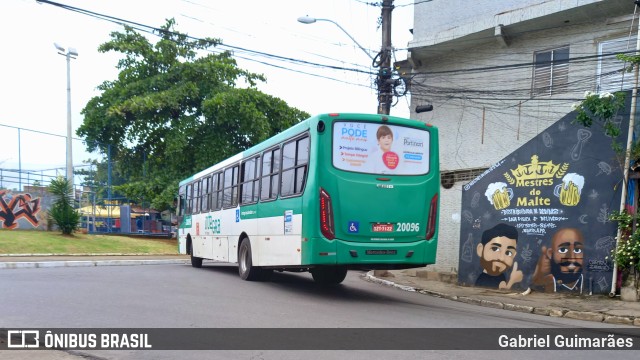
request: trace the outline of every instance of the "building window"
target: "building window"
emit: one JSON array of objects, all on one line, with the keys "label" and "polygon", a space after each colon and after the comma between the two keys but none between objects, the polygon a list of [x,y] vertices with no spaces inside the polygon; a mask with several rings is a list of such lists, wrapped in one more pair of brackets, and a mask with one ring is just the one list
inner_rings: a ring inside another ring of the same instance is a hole
[{"label": "building window", "polygon": [[612,92],[631,89],[633,84],[633,75],[629,73],[624,72],[626,66],[630,66],[617,58],[616,55],[622,53],[629,53],[635,50],[636,42],[636,37],[630,38],[625,38],[627,37],[599,43],[598,50],[598,56],[597,93]]},{"label": "building window", "polygon": [[534,64],[532,90],[532,96],[550,95],[565,92],[568,86],[569,62],[569,46],[566,47],[534,53]]}]

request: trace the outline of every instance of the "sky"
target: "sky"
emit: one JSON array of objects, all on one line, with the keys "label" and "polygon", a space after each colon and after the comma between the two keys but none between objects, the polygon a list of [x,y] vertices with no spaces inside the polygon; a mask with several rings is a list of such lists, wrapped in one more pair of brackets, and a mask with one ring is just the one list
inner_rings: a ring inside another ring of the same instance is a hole
[{"label": "sky", "polygon": [[[32,0],[1,0],[0,17],[3,23],[2,40],[2,61],[0,69],[0,131],[3,135],[0,153],[0,169],[24,169],[35,170],[63,168],[66,160],[67,88],[66,58],[58,53],[53,43],[75,48],[79,55],[70,61],[72,132],[82,124],[81,110],[92,97],[100,96],[96,88],[103,81],[116,79],[118,54],[97,52],[98,46],[110,39],[109,33],[123,30],[121,25]],[[325,21],[308,24],[298,23],[297,18],[307,16],[335,21],[374,57],[381,45],[380,7],[370,6],[371,0],[281,0],[275,1],[253,0],[232,1],[213,0],[58,0],[59,3],[159,28],[168,17],[176,19],[178,31],[197,37],[216,37],[231,46],[326,65],[372,71],[371,60],[336,24]],[[268,82],[258,85],[259,90],[284,100],[291,106],[313,114],[329,112],[377,112],[377,98],[372,75],[323,67],[303,66],[235,50],[239,67],[266,76]],[[413,0],[396,0],[392,16],[392,42],[396,61],[407,59],[406,47],[411,38],[410,30],[413,26]],[[73,162],[77,167],[87,158],[97,158],[96,154],[87,154],[81,141],[73,140]],[[392,115],[409,116],[409,99],[403,96],[391,110]],[[153,43],[158,37],[147,35]],[[55,135],[47,135],[27,130],[34,130]]]}]

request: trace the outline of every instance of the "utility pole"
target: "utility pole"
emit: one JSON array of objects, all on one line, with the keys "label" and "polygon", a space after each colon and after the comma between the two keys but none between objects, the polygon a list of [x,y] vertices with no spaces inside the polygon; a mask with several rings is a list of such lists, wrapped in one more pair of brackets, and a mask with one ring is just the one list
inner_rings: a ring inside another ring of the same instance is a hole
[{"label": "utility pole", "polygon": [[[391,55],[392,51],[391,36],[391,14],[394,7],[393,0],[383,0],[381,20],[382,20],[382,44],[381,51],[373,62],[373,66],[379,65],[378,77],[376,82],[378,89],[378,114],[389,115],[393,96],[393,92],[391,80],[392,73],[391,64]],[[374,270],[374,276],[382,277],[391,276],[388,270]],[[376,58],[379,61],[376,63]]]},{"label": "utility pole", "polygon": [[[378,94],[378,114],[384,114],[389,115],[393,96],[393,90],[391,80],[392,75],[391,60],[392,49],[391,38],[391,15],[394,7],[393,0],[383,0],[382,7],[382,13],[381,17],[382,23],[382,47],[379,56],[379,68],[377,80]],[[376,65],[374,60],[374,66]]]},{"label": "utility pole", "polygon": [[[619,210],[621,213],[626,209],[626,201],[628,193],[627,184],[629,177],[630,150],[633,142],[633,130],[635,126],[637,107],[637,103],[639,80],[640,66],[636,64],[634,67],[634,85],[632,89],[632,94],[630,108],[630,117],[629,121],[628,134],[623,171],[623,177],[621,193],[621,198]],[[615,297],[616,293],[618,265],[614,262],[613,266],[611,290],[610,289],[609,297]],[[637,28],[637,34],[636,49],[635,56],[640,55],[640,21]],[[617,253],[622,234],[621,229],[618,227],[615,245],[615,250]],[[640,0],[635,0],[635,10],[637,10],[640,5]]]}]

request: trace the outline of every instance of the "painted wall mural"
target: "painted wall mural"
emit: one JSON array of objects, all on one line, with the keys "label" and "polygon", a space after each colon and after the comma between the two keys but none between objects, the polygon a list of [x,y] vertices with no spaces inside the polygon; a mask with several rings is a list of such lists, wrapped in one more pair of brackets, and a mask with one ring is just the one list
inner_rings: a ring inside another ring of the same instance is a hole
[{"label": "painted wall mural", "polygon": [[[610,291],[613,266],[607,258],[615,245],[616,223],[609,221],[609,214],[620,209],[620,183],[623,175],[611,145],[611,138],[607,137],[600,128],[586,129],[579,125],[570,124],[576,114],[570,113],[510,155],[501,160],[463,187],[459,266],[459,279],[460,284],[501,289],[525,290],[529,288],[542,292],[606,293]],[[626,143],[630,94],[625,108],[615,118],[622,128],[621,141]]]},{"label": "painted wall mural", "polygon": [[42,229],[46,227],[46,221],[42,207],[44,198],[37,195],[33,196],[29,193],[14,193],[10,190],[2,189],[0,192],[0,229]]}]

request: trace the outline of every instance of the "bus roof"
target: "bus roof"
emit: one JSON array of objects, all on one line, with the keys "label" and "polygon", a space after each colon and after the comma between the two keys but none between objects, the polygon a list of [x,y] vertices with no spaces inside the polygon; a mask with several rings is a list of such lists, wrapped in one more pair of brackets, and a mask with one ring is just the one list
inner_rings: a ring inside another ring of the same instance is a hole
[{"label": "bus roof", "polygon": [[183,185],[212,173],[238,161],[244,158],[249,157],[308,130],[316,125],[321,120],[330,123],[341,120],[381,122],[389,122],[395,124],[409,126],[423,126],[432,128],[432,126],[416,120],[380,114],[356,113],[326,113],[313,116],[257,144],[250,148],[205,169],[179,182],[179,186]]}]

